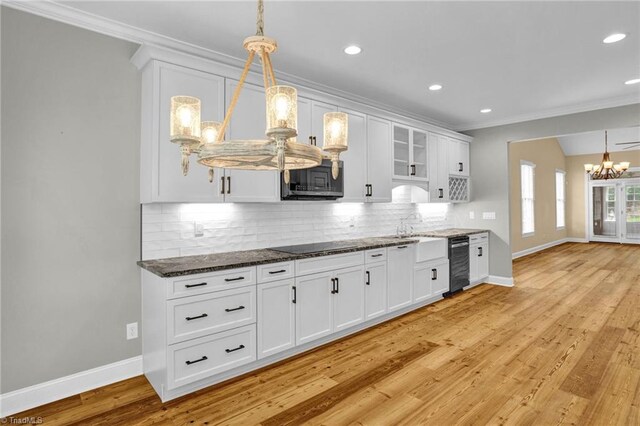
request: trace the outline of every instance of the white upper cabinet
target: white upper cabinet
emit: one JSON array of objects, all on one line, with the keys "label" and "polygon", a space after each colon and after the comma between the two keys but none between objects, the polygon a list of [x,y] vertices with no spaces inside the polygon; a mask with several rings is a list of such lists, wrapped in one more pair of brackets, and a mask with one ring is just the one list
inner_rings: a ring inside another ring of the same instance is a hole
[{"label": "white upper cabinet", "polygon": [[430,202],[449,202],[448,163],[448,138],[434,133],[428,133],[429,167],[429,186]]},{"label": "white upper cabinet", "polygon": [[197,155],[191,155],[189,175],[184,176],[181,167],[181,153],[179,145],[170,142],[169,126],[170,118],[170,100],[172,96],[180,95],[195,96],[202,100],[202,119],[222,121],[224,113],[224,78],[214,75],[155,61],[147,66],[143,73],[142,96],[141,151],[141,203],[158,202],[220,202],[223,198],[219,187],[221,170],[216,170],[216,178],[212,184],[208,179],[208,168],[197,164]]},{"label": "white upper cabinet", "polygon": [[[208,182],[208,168],[197,163],[197,155],[191,154],[189,175],[182,175],[180,146],[169,141],[170,98],[177,95],[195,96],[201,100],[201,121],[222,121],[232,98],[240,70],[218,63],[143,45],[131,60],[142,71],[141,153],[140,196],[142,203],[167,202],[280,202],[280,172],[274,171],[216,169],[214,182]],[[393,124],[390,120],[403,118],[350,100],[299,87],[298,108],[298,143],[314,143],[321,149],[323,144],[324,113],[341,110],[349,114],[348,150],[340,155],[344,165],[344,202],[391,202],[394,181],[411,182],[425,187],[429,181],[432,201],[466,201],[468,197],[469,145],[464,135],[458,134],[407,118],[409,125]],[[261,77],[250,72],[225,133],[226,140],[266,138],[266,101]],[[433,147],[431,129],[446,136]],[[457,200],[448,196],[450,187],[456,189]],[[440,142],[445,144],[444,150],[439,147]]]},{"label": "white upper cabinet", "polygon": [[393,178],[400,180],[429,181],[429,176],[428,171],[429,167],[428,142],[427,132],[398,124],[393,124],[393,156],[394,160],[393,171]]},{"label": "white upper cabinet", "polygon": [[391,138],[391,122],[386,120],[371,116],[367,117],[367,174],[368,194],[367,201],[374,202],[391,202],[392,198],[392,145],[389,143]]},{"label": "white upper cabinet", "polygon": [[340,110],[348,114],[348,150],[342,153],[340,157],[343,162],[344,184],[344,196],[341,201],[346,202],[363,202],[366,196],[367,190],[366,186],[367,182],[367,119],[366,115],[350,110]]},{"label": "white upper cabinet", "polygon": [[[225,193],[225,201],[236,202],[280,202],[279,180],[280,176],[279,171],[262,171],[225,169],[226,182]],[[245,83],[235,108],[225,136],[227,140],[258,139],[264,139],[266,129],[265,96],[263,87]],[[227,105],[229,105],[238,81],[227,79]]]},{"label": "white upper cabinet", "polygon": [[469,143],[453,139],[449,139],[448,150],[449,174],[456,176],[469,176]]}]

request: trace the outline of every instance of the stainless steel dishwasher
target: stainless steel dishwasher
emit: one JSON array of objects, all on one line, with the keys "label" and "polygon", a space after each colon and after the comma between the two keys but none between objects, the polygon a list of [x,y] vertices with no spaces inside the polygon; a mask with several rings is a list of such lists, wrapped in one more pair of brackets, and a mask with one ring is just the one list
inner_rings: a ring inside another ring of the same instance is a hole
[{"label": "stainless steel dishwasher", "polygon": [[450,272],[450,287],[449,292],[444,294],[444,296],[451,295],[462,290],[466,286],[470,285],[469,265],[470,261],[469,244],[469,236],[464,236],[462,237],[454,237],[448,239],[448,252]]}]

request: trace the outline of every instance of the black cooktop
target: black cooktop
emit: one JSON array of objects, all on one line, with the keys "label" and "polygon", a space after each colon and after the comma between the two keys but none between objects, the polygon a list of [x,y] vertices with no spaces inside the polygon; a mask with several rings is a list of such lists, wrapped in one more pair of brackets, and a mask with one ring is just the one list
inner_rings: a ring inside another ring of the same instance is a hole
[{"label": "black cooktop", "polygon": [[357,244],[350,242],[326,242],[322,243],[317,243],[287,246],[278,247],[270,248],[270,250],[292,254],[307,254],[321,252],[329,250],[349,248],[357,247]]}]

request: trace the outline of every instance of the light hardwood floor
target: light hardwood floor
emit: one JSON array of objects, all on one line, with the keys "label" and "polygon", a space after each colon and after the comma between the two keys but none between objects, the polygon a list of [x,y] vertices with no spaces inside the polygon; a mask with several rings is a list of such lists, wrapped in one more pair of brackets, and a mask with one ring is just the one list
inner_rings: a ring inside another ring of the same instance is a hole
[{"label": "light hardwood floor", "polygon": [[514,261],[515,289],[483,285],[274,367],[163,404],[142,376],[74,396],[15,416],[42,416],[46,425],[88,424],[93,425],[215,425],[361,424],[372,425],[532,424],[541,425],[570,424],[605,424],[640,425],[640,246],[597,244],[566,244]]}]

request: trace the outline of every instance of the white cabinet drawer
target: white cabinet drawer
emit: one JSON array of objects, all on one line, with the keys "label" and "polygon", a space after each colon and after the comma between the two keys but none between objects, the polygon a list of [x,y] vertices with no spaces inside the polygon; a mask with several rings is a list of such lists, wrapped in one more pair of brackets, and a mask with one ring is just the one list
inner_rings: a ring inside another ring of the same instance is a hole
[{"label": "white cabinet drawer", "polygon": [[168,388],[173,389],[220,373],[256,360],[256,350],[255,346],[256,336],[255,324],[220,333],[168,347]]},{"label": "white cabinet drawer", "polygon": [[167,302],[167,335],[168,343],[172,344],[249,324],[254,323],[256,318],[256,286],[250,286],[220,292],[172,300]]},{"label": "white cabinet drawer", "polygon": [[364,265],[364,252],[360,251],[351,253],[318,257],[298,260],[296,262],[296,276],[300,276],[327,271],[331,271],[343,268],[360,265]]},{"label": "white cabinet drawer", "polygon": [[273,264],[259,265],[257,268],[257,272],[258,282],[261,283],[271,282],[284,279],[290,278],[294,278],[295,274],[294,269],[294,264],[293,260],[288,262],[275,263]]},{"label": "white cabinet drawer", "polygon": [[226,270],[207,274],[203,274],[181,278],[177,278],[173,280],[168,280],[167,299],[171,299],[181,297],[201,294],[228,289],[234,287],[256,284],[256,267],[250,267],[248,268],[243,268]]},{"label": "white cabinet drawer", "polygon": [[381,261],[386,261],[387,257],[387,252],[386,248],[382,248],[378,249],[373,249],[365,251],[365,263],[368,264]]},{"label": "white cabinet drawer", "polygon": [[469,239],[470,243],[477,242],[483,242],[488,240],[489,236],[489,234],[485,232],[485,233],[474,234],[469,236]]}]

